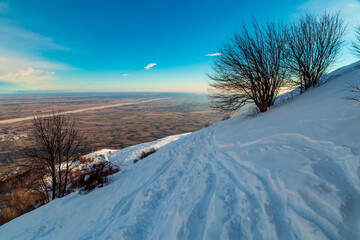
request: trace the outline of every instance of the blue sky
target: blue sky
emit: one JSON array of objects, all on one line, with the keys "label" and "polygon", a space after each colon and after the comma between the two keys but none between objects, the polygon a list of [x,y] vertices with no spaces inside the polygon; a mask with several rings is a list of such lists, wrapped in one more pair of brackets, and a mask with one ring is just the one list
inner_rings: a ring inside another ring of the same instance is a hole
[{"label": "blue sky", "polygon": [[[0,92],[10,92],[39,90],[74,91],[155,91],[206,92],[208,79],[205,74],[211,71],[210,64],[221,43],[244,22],[248,22],[252,15],[256,17],[276,19],[288,22],[292,21],[304,10],[316,11],[324,9],[341,11],[342,16],[349,24],[349,35],[355,22],[360,22],[360,1],[356,0],[267,1],[203,0],[182,1],[164,0],[147,1],[123,0],[114,1],[47,0],[9,0],[0,2]],[[345,50],[336,66],[346,65],[357,60]]]}]

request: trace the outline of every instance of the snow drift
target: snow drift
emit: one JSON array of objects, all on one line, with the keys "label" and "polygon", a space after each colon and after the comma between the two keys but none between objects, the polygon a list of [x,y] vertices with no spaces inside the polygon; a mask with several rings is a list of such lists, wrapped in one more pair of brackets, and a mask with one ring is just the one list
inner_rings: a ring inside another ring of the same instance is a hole
[{"label": "snow drift", "polygon": [[[177,136],[117,151],[105,150],[99,153],[110,161],[122,163],[127,172],[114,175],[109,184],[86,195],[75,193],[61,199],[55,200],[0,227],[0,239],[360,239],[360,167],[360,106],[344,99],[348,94],[347,83],[360,82],[359,62],[333,73],[326,84],[308,91],[294,100],[251,118],[243,114],[188,135]],[[142,150],[153,146],[157,147],[157,152],[135,164],[131,162]]]}]

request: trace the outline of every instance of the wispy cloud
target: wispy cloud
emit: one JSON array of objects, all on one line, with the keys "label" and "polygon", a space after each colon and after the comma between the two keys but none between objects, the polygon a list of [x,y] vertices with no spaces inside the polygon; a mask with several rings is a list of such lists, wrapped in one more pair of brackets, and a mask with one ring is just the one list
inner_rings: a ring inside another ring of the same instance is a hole
[{"label": "wispy cloud", "polygon": [[0,81],[4,83],[8,83],[10,86],[15,84],[22,87],[35,90],[37,89],[56,88],[53,84],[58,80],[55,71],[71,70],[75,69],[73,67],[68,65],[56,62],[41,60],[13,58],[0,57]]},{"label": "wispy cloud", "polygon": [[155,66],[156,65],[158,64],[154,63],[151,63],[149,64],[144,68],[148,70],[149,69]]},{"label": "wispy cloud", "polygon": [[[26,69],[30,67],[35,68],[44,69],[53,71],[54,70],[72,70],[77,69],[72,66],[67,64],[62,63],[48,60],[41,60],[34,58],[28,58],[22,57],[16,58],[4,57],[0,57],[0,75],[2,75],[7,72],[12,72],[17,71],[22,69]],[[12,55],[10,54],[12,53],[7,53],[2,51],[0,51],[0,56]]]},{"label": "wispy cloud", "polygon": [[127,76],[130,74],[122,74],[122,76],[126,77]]},{"label": "wispy cloud", "polygon": [[[42,57],[42,51],[56,50],[65,51],[70,50],[68,48],[56,43],[54,39],[36,33],[25,29],[18,25],[18,22],[4,18],[0,18],[0,81],[4,84],[8,83],[8,86],[18,86],[32,90],[54,88],[53,83],[57,80],[55,76],[55,71],[60,70],[73,70],[75,68],[67,64],[54,61]],[[8,6],[0,2],[0,15]]]},{"label": "wispy cloud", "polygon": [[221,53],[214,53],[210,54],[206,54],[205,56],[211,56],[209,57],[217,56],[221,55]]},{"label": "wispy cloud", "polygon": [[39,69],[35,69],[31,67],[28,67],[30,68],[20,70],[15,72],[8,72],[7,74],[0,76],[0,80],[3,82],[12,83],[16,83],[24,87],[34,89],[45,89],[52,85],[50,84],[52,83],[48,82],[54,79],[55,72],[49,72]]},{"label": "wispy cloud", "polygon": [[321,11],[325,9],[329,11],[340,11],[341,16],[345,19],[346,22],[352,25],[355,23],[360,21],[360,1],[358,0],[309,0],[298,6],[299,14],[303,11]]},{"label": "wispy cloud", "polygon": [[29,31],[18,26],[2,22],[1,21],[0,30],[0,43],[2,48],[10,49],[25,50],[27,51],[32,50],[69,50],[69,48],[63,46],[56,43],[52,38],[35,33],[36,32]]}]

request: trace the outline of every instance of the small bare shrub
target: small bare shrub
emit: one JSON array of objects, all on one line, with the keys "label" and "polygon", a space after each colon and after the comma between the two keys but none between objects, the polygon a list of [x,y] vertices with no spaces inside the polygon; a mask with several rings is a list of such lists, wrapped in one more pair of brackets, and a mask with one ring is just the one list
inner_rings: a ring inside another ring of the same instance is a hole
[{"label": "small bare shrub", "polygon": [[146,151],[142,151],[141,156],[140,154],[140,159],[143,159],[152,154],[156,152],[155,148],[151,147],[153,148],[151,148]]},{"label": "small bare shrub", "polygon": [[86,168],[92,164],[94,163],[94,158],[80,157],[79,159],[79,163],[84,167]]},{"label": "small bare shrub", "polygon": [[79,175],[77,175],[73,176],[69,190],[70,191],[72,191],[76,189],[80,189],[86,192],[90,192],[92,190],[97,187],[103,187],[103,186],[107,181],[108,183],[108,176],[112,175],[120,171],[119,167],[118,167],[111,163],[107,161],[99,161],[101,162],[93,163],[88,169],[80,171]]}]

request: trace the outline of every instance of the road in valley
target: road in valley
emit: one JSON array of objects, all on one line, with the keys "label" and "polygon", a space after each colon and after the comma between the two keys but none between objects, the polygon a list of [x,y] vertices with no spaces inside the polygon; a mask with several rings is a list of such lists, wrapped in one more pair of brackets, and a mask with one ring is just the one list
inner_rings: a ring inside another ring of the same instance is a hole
[{"label": "road in valley", "polygon": [[[133,105],[145,103],[155,101],[162,100],[166,98],[155,98],[157,99],[152,99],[136,102],[122,103],[107,105],[92,107],[74,110],[64,111],[58,114],[65,114],[78,113],[86,111],[95,110],[101,109],[108,108],[123,106]],[[0,120],[0,124],[10,124],[12,123],[24,121],[31,120],[34,118],[34,115],[30,116],[18,118],[16,118],[10,119]]]}]

